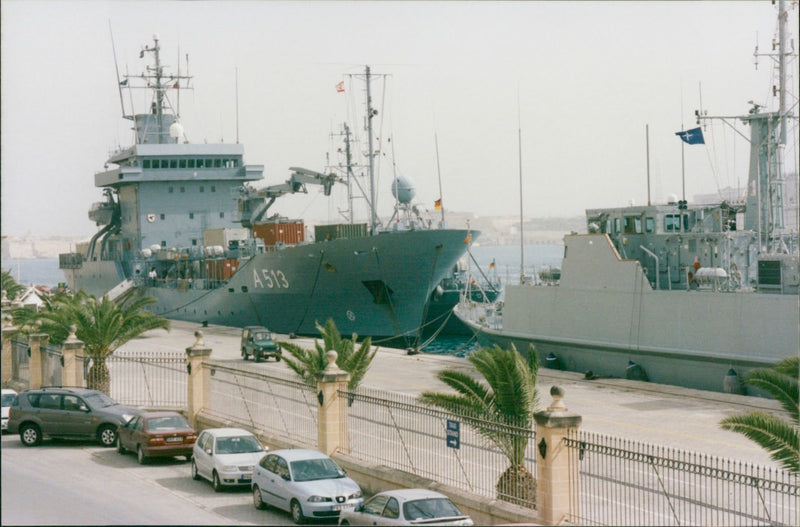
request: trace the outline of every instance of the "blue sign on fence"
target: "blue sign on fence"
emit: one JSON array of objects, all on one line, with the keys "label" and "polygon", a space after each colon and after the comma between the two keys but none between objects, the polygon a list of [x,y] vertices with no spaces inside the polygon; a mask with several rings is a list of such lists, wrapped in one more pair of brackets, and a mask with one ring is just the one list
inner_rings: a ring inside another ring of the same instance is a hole
[{"label": "blue sign on fence", "polygon": [[460,422],[453,420],[447,420],[446,429],[446,441],[447,447],[451,448],[460,449]]}]

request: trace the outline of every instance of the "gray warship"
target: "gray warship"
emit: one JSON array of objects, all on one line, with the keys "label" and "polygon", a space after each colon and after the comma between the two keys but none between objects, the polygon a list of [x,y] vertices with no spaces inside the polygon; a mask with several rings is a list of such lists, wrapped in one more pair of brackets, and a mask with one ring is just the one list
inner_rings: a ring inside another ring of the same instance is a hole
[{"label": "gray warship", "polygon": [[[309,185],[318,185],[328,197],[334,184],[342,182],[338,176],[301,168],[290,168],[290,178],[283,183],[256,189],[254,184],[263,180],[263,165],[245,165],[243,145],[189,143],[170,97],[190,87],[190,75],[165,73],[158,37],[139,54],[152,61],[143,74],[118,76],[123,117],[133,122],[136,143],[109,156],[105,170],[94,175],[95,186],[103,190],[104,201],[92,205],[88,216],[100,229],[91,239],[78,245],[75,252],[59,255],[59,264],[72,290],[117,298],[131,293],[155,297],[154,312],[167,318],[233,326],[262,325],[283,334],[317,335],[316,324],[332,319],[343,334],[401,339],[418,337],[430,296],[466,251],[475,231],[443,228],[418,229],[399,221],[387,229],[380,224],[373,208],[368,222],[316,226],[312,240],[303,221],[269,213],[272,205],[283,195],[306,192]],[[125,111],[123,89],[148,89],[154,95],[147,112]],[[372,153],[372,110],[367,67],[367,123]],[[369,203],[376,203],[373,189]]]},{"label": "gray warship", "polygon": [[475,331],[481,344],[515,345],[522,354],[534,343],[543,366],[587,373],[587,377],[617,377],[734,393],[744,392],[741,377],[753,368],[771,366],[783,358],[797,355],[799,349],[798,190],[796,164],[786,166],[782,158],[787,142],[787,127],[798,123],[790,105],[786,105],[788,62],[798,56],[787,47],[785,6],[779,2],[779,36],[770,55],[777,65],[777,110],[767,111],[755,103],[744,116],[717,117],[696,111],[698,129],[680,132],[684,143],[695,144],[702,140],[702,125],[713,119],[750,126],[749,137],[742,135],[751,145],[747,195],[705,204],[672,197],[662,204],[586,210],[587,234],[572,233],[564,237],[564,255],[561,269],[549,269],[534,281],[506,287],[504,302],[486,304],[467,300],[459,304],[454,313]]}]

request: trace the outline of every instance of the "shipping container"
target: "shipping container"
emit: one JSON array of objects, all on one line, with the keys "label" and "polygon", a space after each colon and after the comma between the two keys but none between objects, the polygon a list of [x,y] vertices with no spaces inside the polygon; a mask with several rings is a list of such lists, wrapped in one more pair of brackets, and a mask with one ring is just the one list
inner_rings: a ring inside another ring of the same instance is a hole
[{"label": "shipping container", "polygon": [[319,242],[327,240],[340,239],[344,238],[349,239],[353,239],[367,236],[367,223],[346,224],[341,224],[319,225],[315,226],[315,241]]},{"label": "shipping container", "polygon": [[231,278],[238,268],[238,260],[234,259],[218,259],[216,260],[206,260],[206,278],[210,280],[225,281]]},{"label": "shipping container", "polygon": [[277,222],[253,225],[253,234],[254,238],[261,238],[264,242],[265,246],[269,247],[281,243],[288,245],[297,245],[305,240],[305,227],[302,221],[291,221],[287,222]]},{"label": "shipping container", "polygon": [[206,230],[203,234],[205,247],[214,246],[221,246],[226,249],[229,249],[231,242],[237,242],[236,246],[240,242],[246,242],[249,238],[249,231],[245,228],[216,228]]}]

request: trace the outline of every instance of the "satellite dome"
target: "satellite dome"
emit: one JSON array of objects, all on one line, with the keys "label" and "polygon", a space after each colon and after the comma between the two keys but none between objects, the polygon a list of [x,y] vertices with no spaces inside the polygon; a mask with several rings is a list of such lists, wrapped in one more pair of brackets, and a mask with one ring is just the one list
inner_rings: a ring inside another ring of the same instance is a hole
[{"label": "satellite dome", "polygon": [[184,134],[184,128],[180,123],[176,121],[169,127],[169,131],[170,137],[176,139],[180,139]]},{"label": "satellite dome", "polygon": [[406,204],[412,201],[416,194],[413,182],[408,178],[404,176],[399,176],[392,182],[392,195],[401,203]]},{"label": "satellite dome", "polygon": [[673,194],[669,194],[667,197],[667,203],[670,204],[676,204],[678,200],[677,195]]}]

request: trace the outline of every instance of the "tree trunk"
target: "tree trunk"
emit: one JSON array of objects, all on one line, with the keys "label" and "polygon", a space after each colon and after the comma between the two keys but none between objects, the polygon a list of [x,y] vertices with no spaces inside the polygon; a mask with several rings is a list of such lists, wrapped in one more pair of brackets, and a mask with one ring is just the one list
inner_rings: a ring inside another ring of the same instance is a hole
[{"label": "tree trunk", "polygon": [[94,358],[92,360],[92,364],[88,372],[87,381],[87,387],[90,389],[98,390],[110,396],[110,374],[104,359]]},{"label": "tree trunk", "polygon": [[536,496],[536,479],[526,467],[522,465],[512,465],[502,474],[496,486],[497,496],[498,499],[528,508],[535,508]]}]

